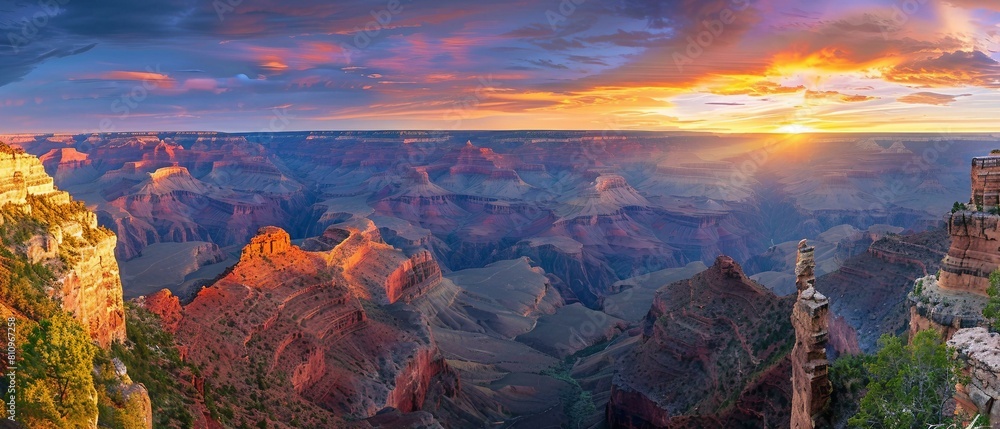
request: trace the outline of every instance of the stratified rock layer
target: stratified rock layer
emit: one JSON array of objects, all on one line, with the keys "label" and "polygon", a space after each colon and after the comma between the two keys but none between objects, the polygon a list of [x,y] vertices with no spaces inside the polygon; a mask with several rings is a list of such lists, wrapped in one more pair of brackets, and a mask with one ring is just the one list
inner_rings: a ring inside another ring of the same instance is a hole
[{"label": "stratified rock layer", "polygon": [[793,390],[791,424],[791,429],[814,429],[819,416],[828,406],[832,388],[828,375],[828,363],[826,353],[826,348],[829,336],[829,300],[815,289],[813,249],[803,239],[799,244],[796,271],[799,281],[796,283],[807,288],[800,290],[792,312],[791,321],[794,328],[796,341],[791,356]]},{"label": "stratified rock layer", "polygon": [[971,178],[972,190],[971,203],[975,205],[994,206],[1000,205],[1000,156],[992,156],[976,157],[972,159]]},{"label": "stratified rock layer", "polygon": [[942,262],[939,276],[928,276],[916,281],[913,292],[908,297],[911,307],[910,334],[923,329],[933,329],[942,333],[947,339],[959,329],[985,325],[985,319],[980,315],[988,299],[989,275],[1000,267],[1000,215],[993,214],[1000,203],[997,198],[1000,188],[1000,156],[973,157],[971,169],[972,194],[970,200],[970,210],[954,210],[948,217],[948,230],[952,244]]},{"label": "stratified rock layer", "polygon": [[[432,291],[441,280],[439,269],[427,253],[410,258],[382,242],[371,223],[355,227],[333,228],[304,244],[312,252],[290,244],[287,232],[275,227],[263,227],[243,252],[240,262],[214,284],[201,290],[191,303],[178,310],[177,299],[165,291],[146,298],[144,305],[161,316],[167,328],[173,330],[189,362],[204,366],[205,373],[219,374],[214,383],[232,383],[239,391],[256,389],[245,381],[266,378],[271,386],[265,393],[266,413],[244,407],[236,412],[253,422],[266,415],[277,421],[290,421],[293,411],[276,405],[290,401],[305,410],[294,417],[308,426],[337,415],[365,419],[388,407],[405,413],[442,406],[453,406],[460,389],[457,375],[447,364],[437,346],[424,316],[404,304],[390,305],[386,297]],[[474,409],[464,415],[476,416]]]},{"label": "stratified rock layer", "polygon": [[75,254],[70,258],[62,258],[63,270],[59,285],[50,293],[61,301],[63,308],[73,314],[87,329],[93,339],[106,348],[114,341],[125,340],[124,306],[118,265],[114,255],[116,243],[115,234],[98,227],[96,215],[72,200],[68,194],[55,188],[53,179],[47,175],[41,162],[35,157],[0,143],[0,206],[17,210],[48,224],[47,234],[33,237],[17,246],[34,262],[55,263],[62,255]]},{"label": "stratified rock layer", "polygon": [[988,285],[988,275],[1000,266],[1000,216],[981,212],[959,211],[950,215],[948,223],[949,234],[952,238],[952,245],[942,262],[940,284],[943,289],[976,293],[985,296]]}]

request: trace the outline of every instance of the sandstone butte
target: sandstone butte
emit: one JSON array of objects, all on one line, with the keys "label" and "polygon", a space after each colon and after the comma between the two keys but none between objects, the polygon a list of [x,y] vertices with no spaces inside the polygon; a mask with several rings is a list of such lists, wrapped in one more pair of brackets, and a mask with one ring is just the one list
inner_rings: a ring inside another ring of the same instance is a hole
[{"label": "sandstone butte", "polygon": [[[359,427],[367,427],[366,417],[380,425],[395,421],[437,421],[424,412],[433,410],[435,417],[459,426],[489,419],[478,409],[489,407],[471,403],[463,393],[457,373],[449,367],[435,343],[425,316],[404,303],[436,288],[441,280],[441,270],[426,251],[409,256],[383,242],[375,225],[368,221],[349,227],[330,227],[323,235],[305,240],[300,246],[292,245],[287,232],[277,227],[263,227],[244,249],[239,262],[212,285],[204,288],[186,306],[166,290],[145,298],[142,305],[161,316],[165,328],[174,333],[184,359],[202,369],[200,376],[193,376],[195,385],[226,386],[232,394],[221,400],[234,403],[238,419],[257,421],[267,415],[273,421],[297,421],[306,426],[349,425],[340,417],[352,418]],[[217,424],[206,414],[196,423],[196,427],[213,427]],[[259,400],[259,410],[245,405]],[[262,397],[247,397],[253,391]]]},{"label": "sandstone butte", "polygon": [[956,413],[989,415],[995,427],[1000,427],[1000,407],[995,406],[1000,395],[996,388],[1000,380],[1000,369],[995,356],[1000,355],[1000,341],[985,329],[988,324],[981,314],[988,299],[989,274],[1000,267],[1000,216],[993,211],[1000,203],[1000,155],[973,158],[971,165],[971,196],[967,209],[951,212],[947,221],[951,244],[947,255],[943,258],[939,276],[929,275],[916,280],[913,290],[908,296],[910,307],[910,335],[925,329],[934,329],[941,333],[952,347],[956,348],[959,359],[963,361],[970,380],[966,385],[959,385],[956,397],[958,405]]}]

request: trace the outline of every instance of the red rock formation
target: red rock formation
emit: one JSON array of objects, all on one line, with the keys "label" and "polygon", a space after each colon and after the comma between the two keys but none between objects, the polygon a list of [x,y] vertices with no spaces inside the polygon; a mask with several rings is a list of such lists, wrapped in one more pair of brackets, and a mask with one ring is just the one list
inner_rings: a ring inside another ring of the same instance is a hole
[{"label": "red rock formation", "polygon": [[172,332],[176,331],[182,317],[182,308],[179,298],[173,295],[169,289],[163,289],[141,299],[141,305],[146,309],[160,317],[160,322],[166,331]]},{"label": "red rock formation", "polygon": [[805,239],[799,242],[796,260],[795,272],[796,278],[796,288],[798,294],[806,290],[815,286],[815,263],[814,254],[815,248],[808,245]]},{"label": "red rock formation", "polygon": [[385,288],[390,304],[400,299],[409,296],[422,294],[426,288],[435,286],[442,278],[441,270],[428,251],[422,251],[407,259],[403,264],[391,273],[387,279]]},{"label": "red rock formation", "polygon": [[259,228],[257,235],[251,239],[249,244],[244,247],[240,258],[241,262],[249,260],[256,257],[268,257],[280,254],[286,251],[291,247],[290,236],[287,232],[280,228],[272,226]]},{"label": "red rock formation", "polygon": [[[240,262],[215,284],[202,290],[189,305],[184,306],[176,330],[177,341],[187,349],[185,360],[204,366],[203,373],[216,373],[240,392],[253,391],[269,400],[262,402],[276,421],[288,421],[294,413],[280,404],[291,402],[310,411],[298,414],[301,421],[330,418],[339,423],[339,415],[366,419],[387,406],[405,412],[448,406],[460,392],[459,381],[438,350],[423,316],[404,306],[379,307],[373,302],[374,314],[361,304],[381,288],[383,296],[411,296],[440,276],[440,270],[426,252],[408,258],[379,240],[377,229],[332,229],[319,238],[308,240],[310,252],[289,244],[288,234],[279,228],[266,227],[245,248]],[[146,306],[164,316],[167,322],[176,320],[174,298],[162,293],[146,298]],[[262,392],[245,381],[266,377],[273,386]],[[259,420],[259,412],[250,408],[236,411],[249,420]]]},{"label": "red rock formation", "polygon": [[[670,428],[727,427],[738,422],[787,421],[791,393],[787,382],[768,383],[764,381],[778,375],[776,379],[788,380],[789,372],[787,357],[791,348],[792,328],[788,318],[793,299],[779,297],[747,278],[738,264],[729,257],[720,256],[711,268],[691,278],[663,287],[657,292],[653,305],[643,323],[642,343],[618,362],[618,372],[613,381],[606,416],[608,426],[616,428]],[[728,407],[729,403],[747,406]]]},{"label": "red rock formation", "polygon": [[970,379],[967,384],[958,386],[956,397],[959,409],[965,411],[967,415],[979,414],[983,416],[987,416],[992,423],[993,428],[1000,426],[1000,377],[1000,334],[990,332],[984,328],[960,329],[946,344],[956,349],[958,358],[965,364],[964,373]]},{"label": "red rock formation", "polygon": [[1000,205],[1000,156],[989,155],[991,156],[973,158],[971,172],[972,195],[970,201],[973,205],[992,206],[996,206]]},{"label": "red rock formation", "polygon": [[988,299],[989,275],[1000,267],[1000,215],[989,213],[1000,204],[997,197],[1000,192],[1000,156],[973,157],[971,171],[972,193],[970,200],[971,210],[959,210],[950,214],[948,221],[948,231],[951,238],[951,245],[947,254],[942,260],[939,276],[930,275],[916,281],[913,292],[908,296],[911,308],[910,334],[922,329],[933,329],[942,333],[946,339],[960,329],[986,325],[981,313]]},{"label": "red rock formation", "polygon": [[798,297],[792,312],[791,321],[794,328],[796,341],[791,356],[793,393],[792,402],[791,429],[812,429],[816,427],[816,420],[829,404],[832,386],[828,376],[828,363],[826,355],[826,347],[829,335],[829,300],[814,289],[815,279],[814,272],[815,264],[813,254],[815,249],[807,245],[806,240],[799,242],[796,268]]},{"label": "red rock formation", "polygon": [[953,243],[942,263],[940,283],[941,289],[968,292],[985,296],[990,273],[1000,267],[1000,254],[997,250],[1000,245],[1000,216],[980,212],[960,211],[949,215],[948,228]]}]

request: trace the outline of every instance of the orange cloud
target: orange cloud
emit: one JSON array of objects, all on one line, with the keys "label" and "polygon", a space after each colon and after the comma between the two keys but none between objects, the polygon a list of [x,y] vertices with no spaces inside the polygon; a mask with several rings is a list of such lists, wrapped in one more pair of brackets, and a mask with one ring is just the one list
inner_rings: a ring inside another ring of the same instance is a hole
[{"label": "orange cloud", "polygon": [[817,91],[807,90],[804,97],[808,100],[831,101],[847,102],[848,103],[870,101],[878,98],[878,97],[855,94],[846,94],[836,91]]},{"label": "orange cloud", "polygon": [[805,90],[805,87],[801,85],[793,87],[784,86],[777,83],[745,76],[738,76],[736,77],[731,77],[728,82],[716,87],[712,87],[709,92],[719,95],[747,95],[757,97],[776,94],[786,94],[799,92]]},{"label": "orange cloud", "polygon": [[131,81],[155,83],[157,87],[167,88],[171,88],[175,86],[176,81],[166,74],[154,72],[128,71],[111,71],[94,75],[85,76],[86,79],[109,80],[116,81]]}]

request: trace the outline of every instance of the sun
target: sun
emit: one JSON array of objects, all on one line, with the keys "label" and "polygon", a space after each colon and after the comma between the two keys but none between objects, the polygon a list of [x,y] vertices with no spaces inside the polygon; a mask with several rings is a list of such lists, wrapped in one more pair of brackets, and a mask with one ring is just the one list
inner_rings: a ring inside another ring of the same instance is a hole
[{"label": "sun", "polygon": [[791,124],[780,127],[775,131],[779,133],[790,134],[797,134],[817,132],[815,128],[799,124]]}]

